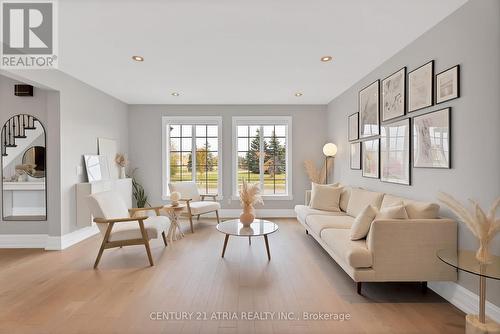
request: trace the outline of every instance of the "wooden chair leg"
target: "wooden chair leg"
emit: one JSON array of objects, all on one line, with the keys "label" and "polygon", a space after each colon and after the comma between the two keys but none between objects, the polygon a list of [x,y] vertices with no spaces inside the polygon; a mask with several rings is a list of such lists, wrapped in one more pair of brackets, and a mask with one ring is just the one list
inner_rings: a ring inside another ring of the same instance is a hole
[{"label": "wooden chair leg", "polygon": [[102,243],[95,262],[93,268],[95,269],[97,268],[103,253],[105,246],[108,241],[114,223],[110,223],[105,233]]},{"label": "wooden chair leg", "polygon": [[362,282],[357,282],[357,294],[361,295],[361,292]]},{"label": "wooden chair leg", "polygon": [[150,249],[148,237],[144,227],[144,224],[142,220],[139,220],[139,223],[141,232],[146,250],[148,256],[149,262],[151,266],[155,266],[154,265]]},{"label": "wooden chair leg", "polygon": [[165,233],[163,230],[162,235],[163,241],[165,246],[167,246],[167,242]]},{"label": "wooden chair leg", "polygon": [[220,222],[218,210],[215,211],[216,215],[217,222],[219,225]]},{"label": "wooden chair leg", "polygon": [[189,217],[191,232],[194,233],[194,229],[193,224],[192,217],[191,213],[189,213]]},{"label": "wooden chair leg", "polygon": [[198,222],[200,218],[200,214],[198,214],[197,216],[197,220]]}]

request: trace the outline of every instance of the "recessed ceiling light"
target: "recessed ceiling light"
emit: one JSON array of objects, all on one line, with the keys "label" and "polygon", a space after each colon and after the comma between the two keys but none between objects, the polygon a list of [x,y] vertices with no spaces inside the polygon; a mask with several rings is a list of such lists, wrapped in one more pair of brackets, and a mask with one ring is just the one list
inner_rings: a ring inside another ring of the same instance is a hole
[{"label": "recessed ceiling light", "polygon": [[180,95],[180,93],[176,92],[174,92],[170,95],[175,96],[176,96],[176,97]]},{"label": "recessed ceiling light", "polygon": [[295,93],[296,98],[297,97],[300,97],[304,94],[300,92],[296,92],[298,93]]},{"label": "recessed ceiling light", "polygon": [[322,58],[321,56],[321,61],[324,62],[328,62],[332,60],[332,57],[330,56],[323,56]]},{"label": "recessed ceiling light", "polygon": [[145,59],[141,56],[132,56],[132,58],[134,61],[143,62],[144,60]]}]

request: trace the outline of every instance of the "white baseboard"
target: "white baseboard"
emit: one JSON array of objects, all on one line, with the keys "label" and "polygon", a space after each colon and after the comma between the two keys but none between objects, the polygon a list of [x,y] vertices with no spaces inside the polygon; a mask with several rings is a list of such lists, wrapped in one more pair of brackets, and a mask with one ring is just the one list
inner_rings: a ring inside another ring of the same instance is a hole
[{"label": "white baseboard", "polygon": [[0,237],[0,248],[45,248],[47,241],[47,234],[2,234]]},{"label": "white baseboard", "polygon": [[[455,306],[467,314],[478,314],[479,310],[479,296],[469,290],[454,282],[429,282],[428,287],[435,292]],[[497,322],[500,322],[500,307],[497,306],[487,301],[486,304],[486,315]]]},{"label": "white baseboard", "polygon": [[95,224],[94,225],[87,227],[82,228],[67,234],[60,236],[48,236],[45,250],[62,250],[67,248],[92,236],[100,232]]}]

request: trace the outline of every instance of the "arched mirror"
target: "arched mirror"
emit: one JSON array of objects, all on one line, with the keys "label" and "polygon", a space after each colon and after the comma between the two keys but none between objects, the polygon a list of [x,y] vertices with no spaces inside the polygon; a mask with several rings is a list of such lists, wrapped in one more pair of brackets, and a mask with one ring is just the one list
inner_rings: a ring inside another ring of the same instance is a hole
[{"label": "arched mirror", "polygon": [[3,125],[1,133],[1,154],[2,190],[2,217],[4,221],[45,220],[47,215],[46,194],[46,133],[43,125],[36,117],[25,114],[21,114],[12,117]]}]

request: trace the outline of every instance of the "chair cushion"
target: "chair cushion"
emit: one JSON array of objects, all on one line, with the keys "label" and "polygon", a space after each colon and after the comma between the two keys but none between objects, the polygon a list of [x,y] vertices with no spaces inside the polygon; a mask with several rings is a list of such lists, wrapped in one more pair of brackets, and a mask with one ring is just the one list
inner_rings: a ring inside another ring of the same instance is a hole
[{"label": "chair cushion", "polygon": [[391,195],[385,195],[381,206],[382,208],[393,205],[401,201],[405,204],[405,208],[407,212],[409,219],[434,219],[439,218],[439,212],[440,206],[436,203],[417,201]]},{"label": "chair cushion", "polygon": [[[127,222],[115,223],[111,232],[110,236],[109,241],[118,241],[142,238],[139,224],[136,220],[132,222]],[[164,216],[156,216],[147,218],[144,222],[144,226],[149,240],[158,238],[162,231],[167,232],[170,224],[170,220]],[[103,223],[98,225],[104,225]]]},{"label": "chair cushion", "polygon": [[380,209],[384,193],[370,191],[362,189],[356,188],[352,188],[347,208],[347,214],[354,217],[358,216],[368,205],[373,205],[376,209]]},{"label": "chair cushion", "polygon": [[201,200],[196,183],[192,182],[176,182],[174,183],[170,183],[168,184],[170,192],[174,192],[175,191],[180,193],[183,200],[184,199],[192,199],[193,203]]},{"label": "chair cushion", "polygon": [[96,218],[113,219],[122,218],[126,218],[130,217],[127,206],[120,194],[113,191],[106,191],[93,194],[87,197],[87,203],[93,216]]},{"label": "chair cushion", "polygon": [[340,211],[339,205],[340,197],[343,187],[335,187],[328,185],[324,185],[320,184],[312,183],[312,187],[311,196],[310,206],[315,209],[329,211]]},{"label": "chair cushion", "polygon": [[336,216],[342,216],[346,215],[345,213],[340,211],[336,212],[332,211],[327,211],[314,209],[308,206],[302,205],[296,205],[295,207],[295,211],[299,220],[300,220],[305,223],[306,221],[307,216],[312,215],[317,215]]},{"label": "chair cushion", "polygon": [[372,267],[373,263],[372,253],[368,249],[365,239],[354,241],[350,240],[350,229],[333,229],[329,228],[323,230],[321,233],[321,239],[329,246],[332,251],[340,257],[353,268],[368,268]]},{"label": "chair cushion", "polygon": [[196,215],[214,211],[219,210],[221,207],[219,203],[218,202],[206,201],[200,201],[198,202],[190,202],[190,206],[192,215]]},{"label": "chair cushion", "polygon": [[311,227],[311,228],[316,234],[320,235],[321,231],[326,228],[350,229],[353,222],[354,218],[346,215],[340,216],[313,215],[312,215],[311,215],[306,218],[306,224]]}]

